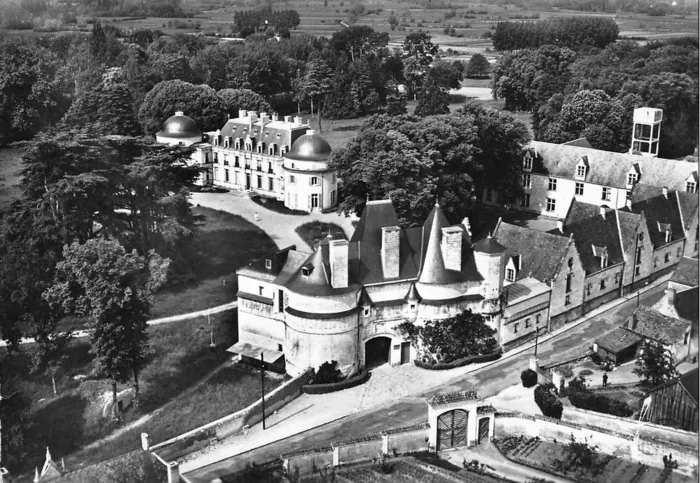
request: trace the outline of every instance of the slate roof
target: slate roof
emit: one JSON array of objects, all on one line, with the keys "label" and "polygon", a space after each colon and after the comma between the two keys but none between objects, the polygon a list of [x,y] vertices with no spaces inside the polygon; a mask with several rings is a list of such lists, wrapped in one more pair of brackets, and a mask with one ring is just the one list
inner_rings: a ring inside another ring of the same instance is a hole
[{"label": "slate roof", "polygon": [[678,317],[689,321],[696,327],[697,327],[700,314],[699,306],[700,296],[700,290],[696,285],[696,287],[676,293],[673,304]]},{"label": "slate roof", "polygon": [[435,206],[431,211],[423,227],[423,232],[424,250],[422,254],[422,264],[418,281],[422,283],[431,284],[436,284],[455,283],[461,281],[461,272],[446,269],[444,263],[441,246],[442,230],[450,225],[436,202]]},{"label": "slate roof", "polygon": [[575,179],[575,169],[577,164],[583,157],[587,157],[589,167],[585,182],[611,187],[626,188],[627,174],[634,165],[638,164],[640,172],[639,182],[681,191],[685,189],[685,180],[694,173],[697,177],[698,163],[684,160],[671,160],[662,158],[604,151],[575,145],[555,144],[536,141],[532,141],[527,148],[536,150],[537,156],[533,162],[533,172],[544,174],[567,179]]},{"label": "slate roof", "polygon": [[685,228],[688,229],[693,219],[698,219],[698,207],[700,199],[698,194],[676,191],[674,193],[677,198],[679,204],[681,215]]},{"label": "slate roof", "polygon": [[[672,194],[668,194],[668,196],[660,195],[632,204],[630,211],[639,214],[643,212],[645,216],[649,233],[650,239],[655,248],[665,245],[670,242],[685,238],[678,202],[676,197]],[[670,225],[671,231],[671,237],[669,242],[665,242],[665,233],[659,230],[660,224],[666,224]]]},{"label": "slate roof", "polygon": [[506,248],[495,240],[490,234],[487,237],[474,244],[474,250],[481,253],[491,254],[495,254],[502,253],[506,252]]},{"label": "slate roof", "polygon": [[291,278],[300,268],[309,256],[308,253],[290,250],[287,257],[286,263],[274,281],[275,284],[285,286]]},{"label": "slate roof", "polygon": [[672,274],[670,281],[690,287],[697,287],[699,283],[699,269],[698,260],[686,257],[683,257]]},{"label": "slate roof", "polygon": [[267,148],[272,142],[278,146],[291,146],[300,137],[306,134],[309,125],[298,126],[282,121],[269,121],[262,127],[259,119],[250,125],[249,117],[243,118],[229,119],[225,125],[221,128],[220,133],[222,141],[221,145],[223,146],[223,139],[228,135],[231,140],[231,147],[233,147],[236,138],[240,138],[242,144],[248,135],[256,142],[255,147],[260,142],[264,142],[264,154],[267,154]]},{"label": "slate roof", "polygon": [[616,210],[615,213],[619,222],[621,239],[622,239],[623,251],[627,251],[636,244],[635,238],[640,224],[646,222],[644,212],[638,213]]},{"label": "slate roof", "polygon": [[581,220],[596,216],[600,214],[600,206],[579,201],[575,198],[573,198],[564,220],[564,225],[569,225]]},{"label": "slate roof", "polygon": [[557,229],[548,232],[553,234],[568,237],[573,236],[582,265],[587,275],[602,270],[601,263],[602,254],[607,252],[608,266],[624,262],[623,255],[615,210],[611,210],[605,217],[598,215],[584,219],[570,225],[565,225],[563,234]]},{"label": "slate roof", "polygon": [[[361,287],[355,281],[351,270],[349,270],[348,283],[348,287],[344,288],[335,288],[331,286],[331,276],[329,258],[329,243],[328,238],[324,238],[319,243],[314,253],[308,256],[299,269],[289,276],[286,287],[296,293],[315,296],[327,296],[356,291]],[[308,269],[308,275],[303,274],[304,268]]]},{"label": "slate roof", "polygon": [[526,277],[504,287],[504,292],[507,293],[507,305],[511,306],[547,292],[551,290],[549,286],[532,277]]},{"label": "slate roof", "polygon": [[564,143],[563,144],[563,145],[580,147],[593,149],[593,148],[589,142],[585,137],[583,137]]},{"label": "slate roof", "polygon": [[696,368],[682,375],[679,379],[679,381],[689,394],[695,402],[697,404],[699,400],[699,381],[700,383],[699,374],[699,370],[700,369]]},{"label": "slate roof", "polygon": [[461,391],[444,394],[437,394],[432,397],[428,399],[428,403],[433,406],[442,405],[458,402],[465,401],[478,400],[479,396],[476,391],[470,390],[472,391]]},{"label": "slate roof", "polygon": [[516,277],[516,281],[531,276],[542,282],[550,281],[557,275],[569,244],[569,238],[507,223],[499,220],[492,236],[501,244],[506,247],[506,254],[510,257],[521,255],[521,268]]},{"label": "slate roof", "polygon": [[[235,272],[240,275],[253,275],[257,277],[266,278],[272,281],[281,273],[286,264],[290,252],[294,252],[296,249],[296,245],[292,245],[278,251],[259,258],[255,260]],[[266,268],[266,261],[270,260],[270,268]]]},{"label": "slate roof", "polygon": [[652,308],[640,306],[635,311],[626,323],[627,329],[646,338],[673,344],[683,339],[685,332],[689,326],[688,322],[664,315]]},{"label": "slate roof", "polygon": [[607,333],[595,341],[598,346],[606,350],[615,354],[640,342],[643,338],[643,337],[622,327],[618,327],[612,331]]}]

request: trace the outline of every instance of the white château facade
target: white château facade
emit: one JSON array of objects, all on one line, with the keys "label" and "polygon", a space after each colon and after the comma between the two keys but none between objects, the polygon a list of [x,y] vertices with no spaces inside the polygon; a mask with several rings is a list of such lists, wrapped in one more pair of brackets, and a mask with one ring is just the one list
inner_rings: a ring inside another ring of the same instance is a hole
[{"label": "white ch\u00e2teau facade", "polygon": [[203,169],[197,184],[204,186],[213,185],[229,189],[249,191],[258,195],[282,201],[287,208],[309,212],[333,209],[338,204],[337,172],[328,168],[331,151],[329,144],[298,117],[285,116],[282,120],[274,112],[271,117],[264,113],[241,110],[237,118],[229,119],[222,128],[214,132],[202,133],[192,119],[179,112],[165,121],[163,130],[156,134],[156,141],[167,144],[193,147],[192,160]]},{"label": "white ch\u00e2teau facade", "polygon": [[228,351],[259,360],[261,352],[267,363],[285,366],[286,372],[295,376],[309,367],[318,368],[323,362],[336,360],[342,373],[351,374],[375,363],[388,362],[392,365],[407,363],[415,359],[416,351],[396,328],[405,321],[420,325],[424,321],[452,317],[467,309],[484,315],[494,329],[499,328],[501,310],[499,297],[503,284],[503,257],[505,249],[490,237],[472,245],[468,225],[450,226],[437,204],[421,227],[401,228],[391,201],[369,201],[350,241],[326,238],[309,254],[289,247],[255,261],[238,271],[238,308],[239,342]]}]

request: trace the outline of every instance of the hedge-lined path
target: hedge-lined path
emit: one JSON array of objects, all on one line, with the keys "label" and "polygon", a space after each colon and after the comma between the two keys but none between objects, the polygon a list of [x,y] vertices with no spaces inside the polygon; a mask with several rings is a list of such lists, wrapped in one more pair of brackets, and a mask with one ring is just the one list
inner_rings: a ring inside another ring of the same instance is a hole
[{"label": "hedge-lined path", "polygon": [[[235,309],[237,308],[237,301],[227,303],[217,306],[211,308],[183,314],[165,317],[156,319],[152,319],[147,322],[148,325],[157,325],[192,319],[207,316]],[[72,338],[81,338],[89,336],[89,330],[79,330],[71,332]],[[34,338],[20,338],[20,344],[34,343],[35,342]],[[6,341],[0,339],[0,347],[6,346]]]},{"label": "hedge-lined path", "polygon": [[[261,463],[279,457],[281,453],[321,446],[328,446],[333,441],[378,434],[382,430],[424,422],[427,418],[426,399],[434,394],[475,388],[481,397],[494,396],[505,389],[520,383],[520,374],[527,366],[535,344],[528,343],[504,355],[499,360],[442,371],[429,371],[407,366],[425,373],[423,388],[413,390],[411,395],[390,400],[377,396],[377,406],[357,411],[364,385],[334,394],[330,399],[332,406],[325,409],[321,406],[309,412],[294,414],[293,403],[281,409],[279,415],[285,420],[278,423],[288,431],[277,430],[276,434],[285,439],[255,436],[254,427],[245,438],[234,436],[236,452],[232,453],[229,446],[220,443],[204,454],[193,454],[180,470],[192,483],[207,482],[245,468],[246,463]],[[604,305],[588,313],[585,317],[540,338],[538,351],[541,364],[550,364],[568,359],[585,351],[600,334],[620,325],[635,310],[636,292]],[[663,295],[668,275],[641,289],[640,304],[654,305]],[[399,383],[389,381],[381,390],[388,391]],[[334,397],[347,395],[347,403]],[[297,399],[294,403],[303,399],[305,395]],[[403,367],[392,368],[402,371]],[[323,398],[329,395],[315,396]]]}]

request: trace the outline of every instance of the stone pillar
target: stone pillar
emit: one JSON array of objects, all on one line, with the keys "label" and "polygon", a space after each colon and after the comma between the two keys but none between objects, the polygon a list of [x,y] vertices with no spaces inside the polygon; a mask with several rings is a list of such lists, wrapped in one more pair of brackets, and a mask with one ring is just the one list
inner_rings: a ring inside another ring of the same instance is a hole
[{"label": "stone pillar", "polygon": [[339,448],[336,446],[332,446],[333,452],[333,466],[339,466]]},{"label": "stone pillar", "polygon": [[144,451],[148,451],[150,447],[150,439],[148,434],[142,431],[141,436],[141,440],[142,448]]},{"label": "stone pillar", "polygon": [[463,230],[456,226],[452,227],[442,228],[442,236],[441,247],[445,268],[449,270],[459,271],[461,270],[462,240]]},{"label": "stone pillar", "polygon": [[179,483],[180,481],[179,463],[175,461],[168,462],[168,483]]},{"label": "stone pillar", "polygon": [[535,371],[538,369],[539,365],[539,359],[533,356],[531,356],[529,360],[529,367],[530,369]]},{"label": "stone pillar", "polygon": [[384,455],[388,455],[389,453],[389,437],[387,433],[383,432],[381,433],[382,439],[382,451]]}]

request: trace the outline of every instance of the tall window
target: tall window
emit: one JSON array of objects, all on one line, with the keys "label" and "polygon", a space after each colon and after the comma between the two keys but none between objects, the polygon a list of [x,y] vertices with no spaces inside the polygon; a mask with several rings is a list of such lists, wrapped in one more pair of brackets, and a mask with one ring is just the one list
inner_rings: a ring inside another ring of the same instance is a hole
[{"label": "tall window", "polygon": [[240,157],[236,155],[235,157],[234,155],[234,167],[240,167],[239,158]]},{"label": "tall window", "polygon": [[229,182],[229,170],[227,169],[224,170],[225,178],[225,182]]},{"label": "tall window", "polygon": [[513,327],[514,327],[514,333],[517,333],[518,332],[518,328],[519,324],[517,323],[515,323]]},{"label": "tall window", "polygon": [[602,200],[606,201],[610,201],[611,199],[611,188],[607,187],[603,187],[602,190]]},{"label": "tall window", "polygon": [[225,153],[224,155],[224,163],[223,161],[224,166],[228,166],[229,164],[228,156]]},{"label": "tall window", "polygon": [[257,171],[262,171],[262,161],[259,159],[256,160],[257,167]]},{"label": "tall window", "polygon": [[556,207],[556,200],[549,198],[547,198],[546,205],[546,211],[550,212],[555,211]]},{"label": "tall window", "polygon": [[262,181],[262,176],[257,176],[257,187],[258,189],[262,189],[263,182]]},{"label": "tall window", "polygon": [[331,207],[332,205],[333,207],[336,203],[336,190],[332,190],[330,196]]},{"label": "tall window", "polygon": [[692,181],[688,181],[686,184],[686,191],[689,193],[696,193],[697,189],[697,185],[696,183]]},{"label": "tall window", "polygon": [[271,176],[269,179],[268,177],[268,187],[269,191],[273,191],[274,189],[274,180]]},{"label": "tall window", "polygon": [[571,272],[569,272],[566,277],[566,291],[567,293],[572,291],[572,285],[573,273]]},{"label": "tall window", "polygon": [[525,188],[531,188],[531,175],[529,174],[523,174],[522,177],[522,186]]},{"label": "tall window", "polygon": [[549,178],[548,183],[548,190],[552,191],[556,191],[557,187],[557,180],[554,178]]},{"label": "tall window", "polygon": [[583,195],[584,193],[584,183],[578,182],[575,185],[575,195]]},{"label": "tall window", "polygon": [[290,175],[289,179],[289,183],[291,184],[295,184],[295,177],[294,175]]},{"label": "tall window", "polygon": [[606,287],[606,281],[605,279],[601,279],[600,282],[600,290],[604,290]]},{"label": "tall window", "polygon": [[530,318],[526,318],[525,321],[525,328],[529,328],[531,325],[531,320]]},{"label": "tall window", "polygon": [[315,186],[319,184],[319,178],[315,176],[314,176],[310,178],[310,185]]},{"label": "tall window", "polygon": [[664,258],[664,263],[668,263],[670,259],[670,255],[667,251],[667,253],[665,253]]},{"label": "tall window", "polygon": [[532,170],[533,160],[532,162],[532,158],[529,154],[525,156],[523,162],[523,169],[526,170]]},{"label": "tall window", "polygon": [[641,264],[642,248],[644,247],[640,247],[638,246],[636,250],[635,259],[635,264],[637,265]]},{"label": "tall window", "polygon": [[521,199],[521,207],[529,207],[530,205],[530,195],[529,193],[525,193]]},{"label": "tall window", "polygon": [[213,162],[218,164],[218,154],[219,153],[215,152],[213,154]]}]

